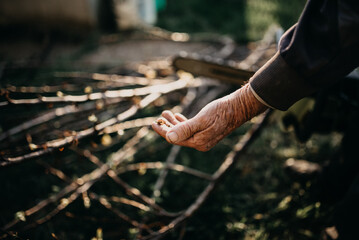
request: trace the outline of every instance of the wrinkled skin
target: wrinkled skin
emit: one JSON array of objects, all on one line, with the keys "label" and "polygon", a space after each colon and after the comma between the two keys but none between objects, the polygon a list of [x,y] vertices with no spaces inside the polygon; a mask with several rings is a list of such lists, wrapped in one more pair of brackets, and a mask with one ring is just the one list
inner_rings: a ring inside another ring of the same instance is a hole
[{"label": "wrinkled skin", "polygon": [[162,113],[162,117],[152,124],[152,128],[160,135],[166,139],[169,143],[194,148],[200,151],[207,151],[214,147],[217,143],[234,130],[253,117],[266,110],[266,106],[257,100],[251,91],[248,84],[240,89],[229,95],[214,101],[205,106],[197,115],[190,119],[188,119],[182,115],[177,113],[175,114],[169,111],[165,111]]}]

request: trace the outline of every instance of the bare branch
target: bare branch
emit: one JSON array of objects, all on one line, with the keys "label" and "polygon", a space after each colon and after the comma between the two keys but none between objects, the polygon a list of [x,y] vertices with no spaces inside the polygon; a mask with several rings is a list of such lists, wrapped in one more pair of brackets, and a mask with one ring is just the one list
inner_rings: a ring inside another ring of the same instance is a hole
[{"label": "bare branch", "polygon": [[60,170],[53,167],[47,163],[43,161],[39,160],[36,162],[48,170],[49,172],[63,181],[67,183],[71,183],[72,182],[71,178],[70,178]]},{"label": "bare branch", "polygon": [[150,79],[145,77],[129,76],[120,75],[114,74],[90,73],[78,72],[57,72],[59,73],[55,73],[55,77],[68,78],[85,78],[93,80],[109,82],[111,82],[111,84],[115,83],[119,83],[123,85],[144,85],[146,86],[151,85],[155,85],[160,84],[167,83],[170,81],[167,79]]},{"label": "bare branch", "polygon": [[140,223],[132,219],[123,213],[116,209],[112,207],[111,203],[106,198],[102,196],[100,197],[93,193],[91,193],[90,196],[91,198],[96,200],[100,203],[106,208],[117,215],[119,217],[129,223],[133,226],[138,228],[139,229],[145,230],[150,233],[154,233],[153,232],[147,225],[143,224]]},{"label": "bare branch", "polygon": [[[190,82],[185,79],[180,79],[169,83],[150,86],[139,88],[126,89],[116,90],[108,90],[104,92],[100,93],[91,93],[83,95],[68,95],[52,97],[40,96],[38,98],[30,99],[12,99],[7,95],[7,101],[11,104],[28,104],[51,103],[59,103],[63,102],[76,103],[103,99],[116,98],[128,98],[138,96],[143,96],[156,93],[159,94],[166,94],[170,92],[178,90],[183,89],[189,86],[197,86],[202,81],[196,81]],[[0,103],[0,106],[8,105]]]},{"label": "bare branch", "polygon": [[133,164],[129,164],[123,167],[119,168],[115,171],[117,175],[118,175],[131,171],[137,171],[143,169],[167,169],[185,173],[206,180],[210,181],[214,179],[213,178],[211,174],[204,173],[195,169],[189,168],[179,164],[177,164],[166,162],[165,163],[161,162],[141,162],[139,163]]},{"label": "bare branch", "polygon": [[161,193],[160,191],[164,183],[168,173],[168,170],[169,166],[175,162],[175,160],[181,149],[181,146],[175,145],[171,147],[171,150],[165,162],[167,167],[165,168],[161,171],[157,180],[154,187],[153,194],[154,197],[158,197],[162,194]]},{"label": "bare branch", "polygon": [[146,212],[150,211],[150,208],[147,206],[138,202],[125,198],[121,197],[113,196],[108,198],[109,200],[114,202],[129,205],[135,207]]},{"label": "bare branch", "polygon": [[101,134],[109,134],[117,132],[121,130],[125,130],[133,128],[147,126],[151,125],[151,123],[155,121],[158,117],[147,117],[145,118],[141,118],[133,120],[127,121],[109,126],[104,128],[103,130],[98,133]]}]

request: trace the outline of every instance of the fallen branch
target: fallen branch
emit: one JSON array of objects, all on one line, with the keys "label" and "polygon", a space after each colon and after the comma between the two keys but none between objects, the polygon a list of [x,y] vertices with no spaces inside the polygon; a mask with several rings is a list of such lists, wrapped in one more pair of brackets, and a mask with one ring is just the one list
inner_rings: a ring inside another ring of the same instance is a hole
[{"label": "fallen branch", "polygon": [[178,164],[170,163],[166,161],[165,163],[161,162],[142,162],[134,164],[129,164],[123,167],[117,169],[115,172],[118,175],[128,172],[133,171],[152,169],[164,169],[171,170],[188,174],[202,179],[210,181],[214,179],[213,178],[212,175],[199,171],[195,169],[189,168],[185,166]]},{"label": "fallen branch", "polygon": [[150,227],[145,224],[140,223],[132,219],[120,211],[112,207],[111,203],[106,198],[102,196],[100,197],[93,193],[91,193],[90,196],[92,199],[96,200],[106,208],[117,215],[120,218],[131,224],[133,226],[139,228],[137,229],[145,230],[150,233],[154,233],[153,232]]},{"label": "fallen branch", "polygon": [[158,117],[147,117],[145,118],[141,118],[133,120],[127,121],[109,126],[104,128],[103,130],[98,133],[100,134],[107,134],[116,133],[116,132],[125,130],[138,127],[148,126],[155,121]]},{"label": "fallen branch", "polygon": [[161,189],[163,186],[168,173],[169,166],[173,165],[174,162],[181,149],[181,146],[176,145],[171,147],[171,150],[165,162],[166,162],[166,168],[162,168],[164,169],[161,171],[157,180],[154,187],[153,194],[154,197],[159,197],[161,194]]},{"label": "fallen branch", "polygon": [[[108,90],[104,92],[100,93],[91,93],[83,95],[68,95],[52,97],[40,96],[38,98],[28,99],[12,99],[6,94],[7,102],[10,104],[28,104],[51,103],[78,103],[82,102],[99,100],[103,99],[120,98],[129,98],[134,97],[143,96],[156,93],[159,94],[166,94],[173,91],[183,89],[189,86],[198,86],[202,81],[194,81],[190,82],[185,79],[180,79],[169,83],[150,86],[139,88],[128,89],[114,90]],[[0,106],[4,106],[8,104],[0,102]]]},{"label": "fallen branch", "polygon": [[128,76],[113,74],[91,73],[77,72],[57,72],[56,74],[55,72],[55,77],[66,78],[85,78],[93,80],[100,81],[111,82],[111,84],[115,83],[119,83],[123,85],[154,85],[161,84],[169,82],[169,80],[167,79],[152,79],[144,77],[130,76]]},{"label": "fallen branch", "polygon": [[25,93],[39,94],[46,93],[54,93],[66,91],[67,92],[80,92],[78,91],[90,92],[94,89],[99,90],[105,90],[117,88],[126,86],[126,87],[138,85],[146,86],[162,84],[172,82],[172,80],[164,79],[150,79],[142,77],[128,76],[114,75],[94,73],[58,73],[54,76],[59,77],[71,77],[86,78],[97,81],[102,80],[101,82],[81,82],[77,84],[63,83],[60,85],[51,85],[39,86],[20,86],[8,85],[3,89],[10,92]]}]

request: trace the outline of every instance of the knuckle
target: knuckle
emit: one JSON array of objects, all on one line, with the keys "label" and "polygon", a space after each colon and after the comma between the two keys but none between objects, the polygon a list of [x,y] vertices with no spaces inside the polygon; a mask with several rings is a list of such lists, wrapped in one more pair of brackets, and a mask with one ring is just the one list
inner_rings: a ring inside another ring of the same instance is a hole
[{"label": "knuckle", "polygon": [[164,110],[162,113],[162,115],[166,115],[171,114],[171,111],[167,110]]},{"label": "knuckle", "polygon": [[164,110],[161,114],[162,117],[164,118],[168,118],[172,115],[171,114],[167,109],[165,112]]}]

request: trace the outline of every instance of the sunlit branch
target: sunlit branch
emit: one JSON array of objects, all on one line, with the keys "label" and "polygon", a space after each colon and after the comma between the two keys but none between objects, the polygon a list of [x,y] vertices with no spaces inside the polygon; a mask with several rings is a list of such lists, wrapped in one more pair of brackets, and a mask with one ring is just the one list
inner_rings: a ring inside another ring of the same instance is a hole
[{"label": "sunlit branch", "polygon": [[[116,90],[109,90],[104,92],[84,94],[85,95],[68,95],[52,97],[40,96],[38,98],[28,99],[12,99],[7,95],[7,102],[10,104],[28,104],[51,103],[76,103],[89,101],[93,101],[102,99],[121,98],[128,98],[138,96],[143,96],[151,94],[166,94],[170,92],[178,90],[183,89],[189,86],[195,86],[201,83],[197,81],[190,82],[184,79],[180,79],[173,82],[139,88],[126,89]],[[0,103],[1,107],[2,106],[8,105]]]},{"label": "sunlit branch", "polygon": [[95,195],[97,194],[91,193],[89,197],[95,200],[96,200],[106,208],[112,212],[120,218],[129,223],[133,226],[138,228],[140,229],[144,229],[150,233],[154,232],[147,226],[148,225],[142,224],[132,219],[120,211],[112,207],[111,203],[104,197],[100,196]]},{"label": "sunlit branch", "polygon": [[119,175],[130,171],[134,171],[152,169],[167,169],[179,172],[182,172],[206,180],[210,181],[213,179],[212,175],[190,168],[183,166],[183,165],[165,162],[166,163],[160,162],[140,162],[142,163],[129,164],[123,167],[119,168],[115,171],[117,175]]},{"label": "sunlit branch", "polygon": [[129,86],[132,85],[156,85],[170,82],[172,80],[164,79],[152,79],[144,77],[131,76],[127,76],[114,74],[90,73],[78,72],[57,72],[59,73],[55,73],[55,77],[68,78],[85,78],[93,80],[100,81],[111,82],[111,84],[116,83]]}]

